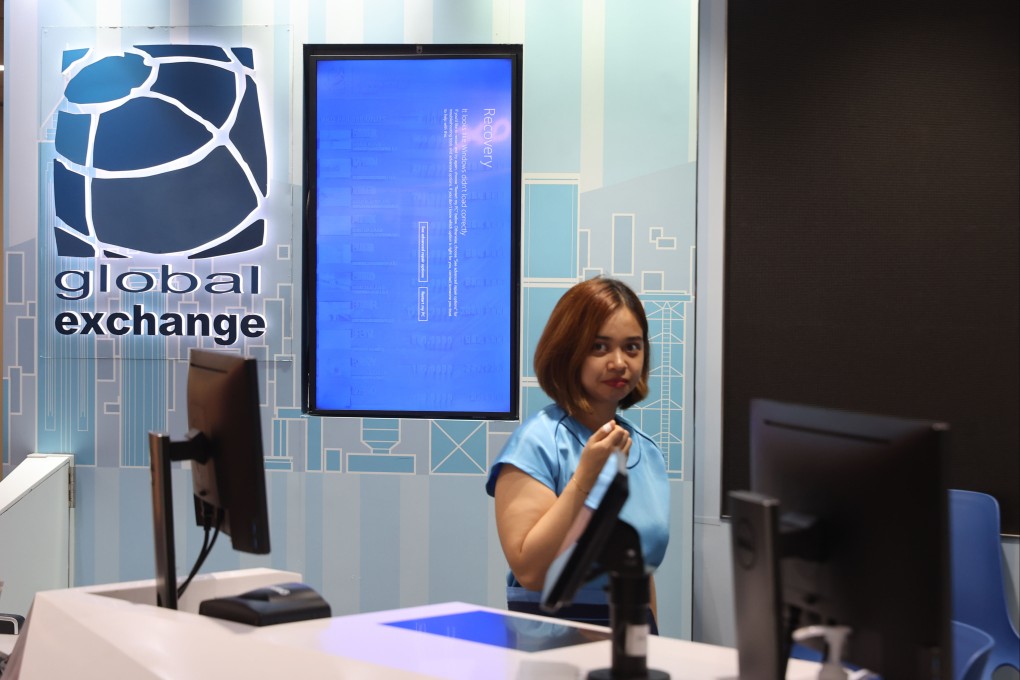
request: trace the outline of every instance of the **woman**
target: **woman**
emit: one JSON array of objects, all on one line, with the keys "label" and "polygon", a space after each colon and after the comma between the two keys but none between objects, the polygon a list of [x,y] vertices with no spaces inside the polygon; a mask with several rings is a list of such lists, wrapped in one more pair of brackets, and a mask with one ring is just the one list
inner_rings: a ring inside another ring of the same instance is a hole
[{"label": "woman", "polygon": [[[501,544],[510,567],[507,595],[510,610],[541,613],[537,606],[549,565],[568,543],[568,532],[585,505],[596,507],[600,496],[599,479],[607,480],[614,465],[608,462],[614,451],[627,458],[630,495],[619,516],[639,531],[646,565],[655,568],[662,562],[668,540],[668,485],[663,454],[649,437],[617,414],[647,396],[650,355],[647,320],[639,297],[621,281],[598,277],[573,286],[557,303],[535,350],[534,367],[539,384],[554,402],[525,421],[512,435],[491,468],[486,488],[495,499],[496,522]],[[558,613],[563,618],[608,625],[609,620],[604,577],[584,587],[573,600],[575,604]],[[654,626],[655,594],[653,583],[650,598]]]}]

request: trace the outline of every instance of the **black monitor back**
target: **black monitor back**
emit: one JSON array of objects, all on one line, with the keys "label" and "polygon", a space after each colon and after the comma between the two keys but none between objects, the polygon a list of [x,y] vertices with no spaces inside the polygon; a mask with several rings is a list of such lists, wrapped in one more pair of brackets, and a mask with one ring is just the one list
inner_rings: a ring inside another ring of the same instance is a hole
[{"label": "black monitor back", "polygon": [[780,519],[777,532],[782,607],[794,626],[816,623],[849,625],[853,630],[845,657],[850,662],[882,673],[884,677],[945,677],[951,667],[947,506],[945,484],[945,424],[828,409],[762,400],[752,401],[751,433],[752,491],[778,500]]}]

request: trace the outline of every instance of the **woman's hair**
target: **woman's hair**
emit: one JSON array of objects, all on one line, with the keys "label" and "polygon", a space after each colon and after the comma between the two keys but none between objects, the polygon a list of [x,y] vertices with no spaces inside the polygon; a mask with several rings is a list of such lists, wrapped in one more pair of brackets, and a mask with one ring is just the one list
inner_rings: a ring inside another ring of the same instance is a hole
[{"label": "woman's hair", "polygon": [[648,323],[641,301],[629,287],[618,280],[599,277],[579,283],[567,291],[555,306],[537,344],[534,357],[534,370],[540,386],[551,398],[573,416],[592,410],[580,380],[581,367],[589,354],[599,331],[610,317],[623,307],[631,311],[641,327],[645,346],[643,367],[637,385],[620,403],[621,408],[627,408],[644,399],[648,392],[648,376],[650,368],[650,349],[648,339]]}]

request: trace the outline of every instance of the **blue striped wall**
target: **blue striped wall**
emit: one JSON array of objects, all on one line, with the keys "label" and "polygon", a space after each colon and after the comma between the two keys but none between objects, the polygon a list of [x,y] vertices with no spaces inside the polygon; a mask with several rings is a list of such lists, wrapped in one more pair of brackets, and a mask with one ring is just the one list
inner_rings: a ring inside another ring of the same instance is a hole
[{"label": "blue striped wall", "polygon": [[[55,340],[52,330],[52,278],[74,264],[54,255],[48,169],[52,156],[53,110],[61,91],[58,49],[135,41],[209,41],[263,45],[269,58],[259,66],[264,113],[268,110],[273,222],[269,270],[272,284],[259,303],[274,332],[243,346],[260,361],[273,550],[269,557],[244,556],[219,545],[205,567],[210,570],[262,565],[298,570],[343,614],[457,599],[502,607],[505,564],[496,534],[491,501],[483,492],[484,472],[516,423],[306,418],[300,414],[300,261],[301,45],[305,42],[507,42],[524,44],[523,362],[521,400],[525,416],[548,403],[531,374],[530,357],[550,307],[573,282],[598,274],[617,276],[639,291],[646,305],[654,336],[652,394],[628,414],[663,446],[674,491],[672,545],[657,578],[663,632],[688,638],[691,616],[693,342],[696,149],[697,0],[388,0],[58,1],[6,1],[7,103],[4,112],[4,214],[3,463],[6,471],[34,451],[75,453],[78,469],[75,580],[82,584],[151,577],[147,432],[152,429],[183,431],[186,342],[96,338],[86,353]],[[174,470],[179,568],[190,566],[201,539],[189,515],[189,472]]]}]

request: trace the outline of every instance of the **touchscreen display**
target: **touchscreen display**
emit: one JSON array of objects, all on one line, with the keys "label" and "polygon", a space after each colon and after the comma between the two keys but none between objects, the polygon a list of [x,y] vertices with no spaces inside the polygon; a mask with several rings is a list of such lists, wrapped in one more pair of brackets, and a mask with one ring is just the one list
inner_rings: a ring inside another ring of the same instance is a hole
[{"label": "touchscreen display", "polygon": [[609,631],[581,628],[553,619],[530,618],[481,610],[455,614],[392,622],[386,625],[528,652],[535,652],[610,639]]}]

